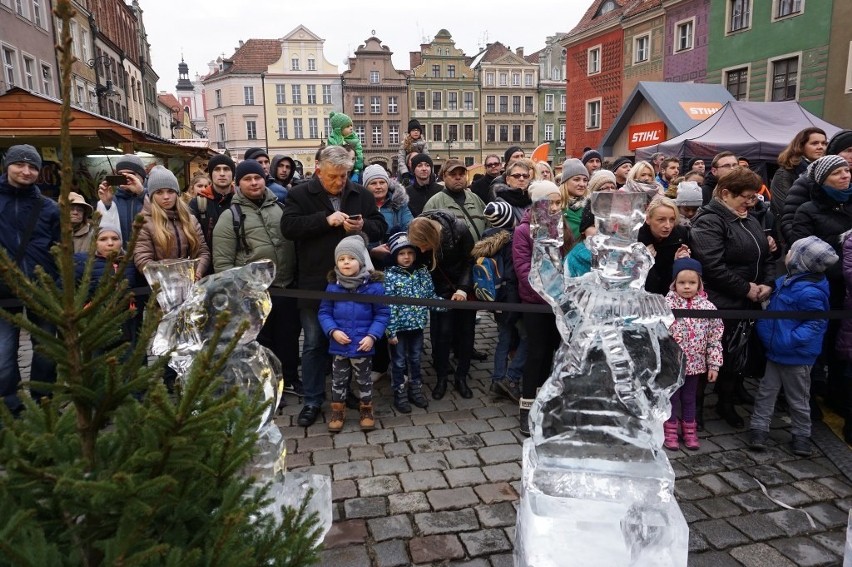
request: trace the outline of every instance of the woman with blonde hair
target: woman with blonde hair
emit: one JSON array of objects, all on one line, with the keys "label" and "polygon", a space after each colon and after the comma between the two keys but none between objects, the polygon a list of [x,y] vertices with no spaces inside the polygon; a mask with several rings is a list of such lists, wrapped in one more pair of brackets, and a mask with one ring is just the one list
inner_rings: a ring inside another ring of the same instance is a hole
[{"label": "woman with blonde hair", "polygon": [[197,171],[193,176],[188,186],[187,191],[181,194],[181,200],[188,205],[191,200],[198,194],[208,188],[212,185],[212,181],[209,175],[205,172],[201,171]]},{"label": "woman with blonde hair", "polygon": [[588,188],[589,176],[588,171],[582,161],[576,158],[568,158],[563,164],[559,187],[564,211],[563,215],[566,225],[570,229],[574,241],[579,241],[582,221],[588,200]]},{"label": "woman with blonde hair", "polygon": [[162,166],[155,166],[149,174],[147,184],[147,197],[142,212],[144,220],[133,255],[137,268],[141,273],[148,262],[170,259],[199,259],[196,269],[196,279],[201,278],[209,270],[211,257],[200,226],[197,220],[191,213],[187,205],[180,198],[180,190],[177,179],[172,172]]},{"label": "woman with blonde hair", "polygon": [[668,292],[673,279],[673,265],[675,260],[690,257],[690,250],[688,246],[688,229],[678,222],[679,212],[677,204],[668,197],[658,197],[653,199],[646,210],[646,221],[640,228],[637,240],[646,246],[655,259],[654,264],[648,274],[645,283],[645,290],[651,293],[655,293],[665,296]]},{"label": "woman with blonde hair", "polygon": [[553,171],[551,167],[548,163],[543,161],[538,161],[540,162],[535,162],[536,180],[544,180],[556,182]]}]

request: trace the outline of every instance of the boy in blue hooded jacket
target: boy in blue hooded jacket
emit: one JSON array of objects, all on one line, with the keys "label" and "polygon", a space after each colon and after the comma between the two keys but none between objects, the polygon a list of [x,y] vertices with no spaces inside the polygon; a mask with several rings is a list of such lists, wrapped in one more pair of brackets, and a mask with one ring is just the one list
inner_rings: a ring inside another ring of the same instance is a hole
[{"label": "boy in blue hooded jacket", "polygon": [[[812,451],[810,439],[811,427],[809,399],[810,383],[810,370],[821,350],[828,323],[826,319],[795,320],[791,319],[760,319],[756,326],[757,333],[766,350],[767,366],[756,396],[751,422],[750,447],[756,450],[765,450],[769,435],[769,428],[777,396],[782,386],[788,403],[791,420],[792,452],[800,456],[810,456]],[[839,259],[833,248],[818,237],[808,236],[793,243],[786,257],[787,274],[778,278],[767,311],[804,311],[823,312],[829,310],[829,287],[824,272]]]}]

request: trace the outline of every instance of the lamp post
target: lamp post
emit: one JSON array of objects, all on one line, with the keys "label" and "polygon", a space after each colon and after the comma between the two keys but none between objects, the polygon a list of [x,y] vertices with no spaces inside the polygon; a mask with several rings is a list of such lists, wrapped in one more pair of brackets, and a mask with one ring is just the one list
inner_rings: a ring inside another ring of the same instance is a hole
[{"label": "lamp post", "polygon": [[448,152],[448,159],[452,158],[452,147],[454,142],[456,141],[455,138],[449,137],[446,141]]},{"label": "lamp post", "polygon": [[100,75],[98,62],[103,61],[103,65],[106,75],[108,76],[111,63],[109,55],[101,55],[87,61],[86,65],[95,70],[95,77],[96,87],[95,92],[97,99],[99,114],[103,116],[107,115],[104,107],[103,98],[117,94],[113,87],[112,81],[108,77],[103,85],[100,82]]}]

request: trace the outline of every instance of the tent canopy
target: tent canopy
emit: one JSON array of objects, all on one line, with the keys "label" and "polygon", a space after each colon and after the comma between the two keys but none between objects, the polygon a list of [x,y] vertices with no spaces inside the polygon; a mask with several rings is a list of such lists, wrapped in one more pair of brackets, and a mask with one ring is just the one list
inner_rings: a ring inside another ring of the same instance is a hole
[{"label": "tent canopy", "polygon": [[722,151],[730,151],[751,161],[775,161],[780,153],[800,130],[814,125],[824,130],[829,138],[840,129],[810,113],[795,101],[775,102],[753,102],[731,101],[716,113],[684,133],[663,143],[636,149],[636,159],[648,160],[654,152],[661,152],[667,156],[682,158],[698,157],[710,158]]}]

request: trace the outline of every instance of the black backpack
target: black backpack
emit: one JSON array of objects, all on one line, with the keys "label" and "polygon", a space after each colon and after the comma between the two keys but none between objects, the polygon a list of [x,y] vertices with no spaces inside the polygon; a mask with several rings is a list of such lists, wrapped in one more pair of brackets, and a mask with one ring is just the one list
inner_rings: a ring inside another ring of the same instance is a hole
[{"label": "black backpack", "polygon": [[[234,255],[235,259],[241,251],[247,255],[251,253],[252,249],[246,238],[244,225],[245,215],[242,211],[241,206],[235,202],[230,205],[230,210],[232,214],[233,228],[234,234],[236,239],[236,243]],[[276,200],[275,204],[284,210],[284,204]]]}]

